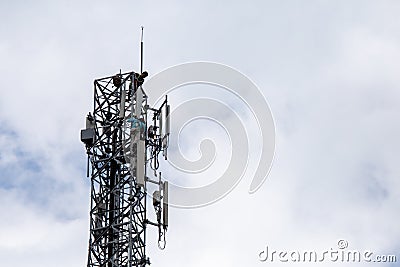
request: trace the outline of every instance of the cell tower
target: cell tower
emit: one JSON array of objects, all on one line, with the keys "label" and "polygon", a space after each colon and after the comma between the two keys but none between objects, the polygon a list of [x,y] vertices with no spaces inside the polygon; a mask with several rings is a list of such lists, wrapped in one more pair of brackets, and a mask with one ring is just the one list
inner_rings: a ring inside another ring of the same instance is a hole
[{"label": "cell tower", "polygon": [[[159,248],[165,248],[165,236],[168,225],[168,183],[161,180],[161,173],[157,170],[159,165],[158,160],[161,152],[166,161],[170,127],[169,118],[170,107],[167,102],[167,96],[158,109],[152,108],[147,105],[147,96],[142,87],[144,80],[148,75],[142,68],[140,73],[133,72],[121,73],[108,77],[94,80],[94,105],[93,114],[89,113],[86,118],[86,129],[81,130],[81,141],[85,144],[88,157],[87,166],[87,175],[91,180],[90,231],[87,267],[134,267],[145,266],[151,262],[146,255],[146,231],[147,225],[157,226],[159,234]],[[152,223],[147,217],[147,183],[152,183],[158,186],[157,190],[153,192],[153,205],[155,210],[157,221]],[[151,179],[146,175],[148,167],[153,169],[155,179]],[[140,47],[143,52],[143,40]]]}]

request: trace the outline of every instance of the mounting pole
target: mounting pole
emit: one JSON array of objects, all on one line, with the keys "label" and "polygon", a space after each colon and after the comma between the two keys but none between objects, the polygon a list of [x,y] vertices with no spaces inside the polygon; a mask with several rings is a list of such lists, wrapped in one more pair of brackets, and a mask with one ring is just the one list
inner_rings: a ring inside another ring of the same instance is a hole
[{"label": "mounting pole", "polygon": [[141,48],[140,46],[141,52],[140,67],[140,73],[143,73],[143,38],[144,30],[144,26],[141,26]]}]

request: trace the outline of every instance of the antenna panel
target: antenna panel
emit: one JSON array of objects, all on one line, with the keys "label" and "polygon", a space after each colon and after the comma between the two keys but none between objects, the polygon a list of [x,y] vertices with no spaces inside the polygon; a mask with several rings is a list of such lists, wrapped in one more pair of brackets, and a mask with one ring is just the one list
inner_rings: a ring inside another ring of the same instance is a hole
[{"label": "antenna panel", "polygon": [[166,108],[166,135],[169,135],[170,131],[170,105],[167,105]]},{"label": "antenna panel", "polygon": [[122,88],[121,96],[120,109],[119,118],[124,118],[125,114],[125,105],[126,93],[125,88]]},{"label": "antenna panel", "polygon": [[136,94],[136,101],[135,110],[135,114],[138,119],[140,118],[142,105],[143,97],[143,93],[140,87],[138,89],[137,87]]},{"label": "antenna panel", "polygon": [[138,140],[137,143],[137,153],[136,170],[136,174],[137,184],[140,186],[144,187],[145,181],[144,176],[145,178],[145,141],[143,140]]},{"label": "antenna panel", "polygon": [[164,228],[167,228],[168,224],[168,183],[166,180],[163,184],[163,222]]},{"label": "antenna panel", "polygon": [[164,115],[163,110],[161,107],[159,118],[159,135],[162,136],[163,132],[163,121],[164,121],[163,117]]}]

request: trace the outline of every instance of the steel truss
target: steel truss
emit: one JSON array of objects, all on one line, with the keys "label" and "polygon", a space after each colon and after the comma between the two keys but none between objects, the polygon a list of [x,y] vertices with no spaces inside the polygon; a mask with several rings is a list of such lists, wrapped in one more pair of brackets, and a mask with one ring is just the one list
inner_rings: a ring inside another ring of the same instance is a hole
[{"label": "steel truss", "polygon": [[[85,140],[88,156],[88,168],[90,158],[91,172],[90,235],[89,240],[88,267],[121,267],[144,266],[150,262],[145,253],[146,243],[146,187],[138,185],[135,171],[129,158],[136,156],[130,149],[129,128],[125,119],[132,116],[136,102],[135,90],[141,90],[139,75],[132,72],[131,72],[94,80],[94,108],[93,115],[89,114],[87,118],[86,134],[81,134],[87,138]],[[145,122],[147,116],[145,107],[147,102],[145,94],[141,104],[140,120]]]}]

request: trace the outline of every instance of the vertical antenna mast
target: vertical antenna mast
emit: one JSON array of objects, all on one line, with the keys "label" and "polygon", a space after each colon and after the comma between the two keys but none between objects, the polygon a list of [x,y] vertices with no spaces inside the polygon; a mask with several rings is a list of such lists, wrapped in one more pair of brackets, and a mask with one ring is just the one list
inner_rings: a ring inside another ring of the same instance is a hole
[{"label": "vertical antenna mast", "polygon": [[143,40],[144,28],[142,25],[141,30],[141,46],[140,48],[141,52],[140,67],[140,73],[143,73]]}]

